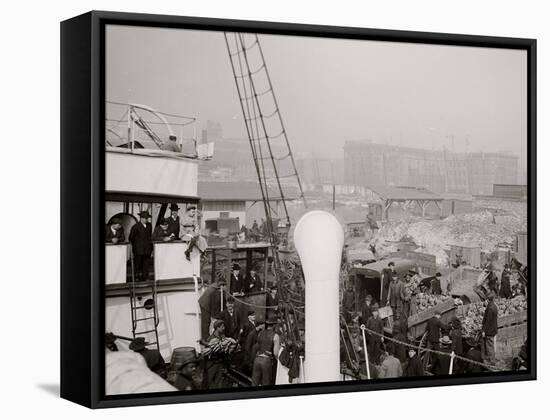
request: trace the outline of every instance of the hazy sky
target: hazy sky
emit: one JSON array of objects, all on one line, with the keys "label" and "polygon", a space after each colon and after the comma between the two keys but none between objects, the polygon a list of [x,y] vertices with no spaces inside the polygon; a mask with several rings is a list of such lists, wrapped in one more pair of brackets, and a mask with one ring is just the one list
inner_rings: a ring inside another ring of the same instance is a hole
[{"label": "hazy sky", "polygon": [[[522,51],[413,44],[264,35],[260,35],[260,40],[292,147],[297,154],[310,154],[314,147],[317,156],[341,156],[345,140],[371,139],[375,142],[408,146],[451,150],[462,151],[486,151],[509,150],[526,159],[527,117],[526,53]],[[209,119],[222,122],[225,137],[247,137],[223,34],[219,32],[116,26],[109,26],[107,30],[107,100],[142,103],[165,112],[196,116],[201,128]]]}]

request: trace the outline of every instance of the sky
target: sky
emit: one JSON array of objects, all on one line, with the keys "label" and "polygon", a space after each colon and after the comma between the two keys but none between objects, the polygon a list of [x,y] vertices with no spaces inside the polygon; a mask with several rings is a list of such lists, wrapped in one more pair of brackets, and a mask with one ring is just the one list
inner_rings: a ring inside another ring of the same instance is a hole
[{"label": "sky", "polygon": [[[342,157],[344,141],[369,139],[376,143],[458,151],[510,151],[520,156],[520,166],[525,166],[527,133],[527,56],[524,51],[495,49],[286,36],[260,34],[259,38],[292,148],[297,156]],[[106,100],[144,104],[165,112],[196,117],[199,129],[205,127],[207,119],[218,121],[223,125],[224,137],[247,137],[223,33],[219,32],[109,25],[107,29],[106,46]]]}]

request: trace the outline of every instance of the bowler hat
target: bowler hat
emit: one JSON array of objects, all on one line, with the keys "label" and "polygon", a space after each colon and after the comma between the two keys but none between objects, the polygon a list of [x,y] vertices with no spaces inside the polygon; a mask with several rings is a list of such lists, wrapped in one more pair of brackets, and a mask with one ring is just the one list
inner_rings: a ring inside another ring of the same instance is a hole
[{"label": "bowler hat", "polygon": [[176,141],[177,139],[178,138],[174,135],[170,135],[169,138],[169,140]]},{"label": "bowler hat", "polygon": [[180,209],[180,207],[176,204],[178,203],[172,203],[170,206],[170,210],[172,211],[176,211]]},{"label": "bowler hat", "polygon": [[241,267],[240,266],[238,263],[233,263],[232,266],[232,270],[240,270]]},{"label": "bowler hat", "polygon": [[164,218],[161,218],[159,222],[159,225],[168,225],[168,220]]},{"label": "bowler hat", "polygon": [[196,352],[194,348],[184,348],[180,355],[180,369],[189,364],[194,363],[196,363],[195,364],[199,362],[199,358],[196,356]]},{"label": "bowler hat", "polygon": [[276,316],[274,314],[270,314],[266,320],[265,321],[266,324],[277,324],[278,321],[277,320]]},{"label": "bowler hat", "polygon": [[110,224],[112,225],[116,224],[120,224],[122,223],[120,219],[118,218],[113,218],[112,220],[111,218]]},{"label": "bowler hat", "polygon": [[255,310],[251,309],[249,309],[247,313],[248,316],[255,315]]},{"label": "bowler hat", "polygon": [[150,218],[151,216],[151,214],[146,210],[142,211],[141,211],[137,214],[141,217],[146,218]]},{"label": "bowler hat", "polygon": [[130,343],[129,348],[129,349],[137,352],[145,349],[146,347],[149,343],[146,342],[144,337],[137,337]]},{"label": "bowler hat", "polygon": [[441,344],[445,345],[449,345],[453,343],[447,335],[445,335],[439,340]]},{"label": "bowler hat", "polygon": [[436,272],[435,275],[436,277],[440,277],[443,275],[439,272]]}]

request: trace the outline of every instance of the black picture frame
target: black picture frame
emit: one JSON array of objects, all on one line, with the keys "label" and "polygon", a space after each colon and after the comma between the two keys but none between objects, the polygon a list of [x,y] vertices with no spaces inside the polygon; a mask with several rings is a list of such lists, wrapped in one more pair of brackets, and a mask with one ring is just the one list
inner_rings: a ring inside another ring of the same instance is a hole
[{"label": "black picture frame", "polygon": [[[347,392],[532,380],[536,379],[537,366],[536,361],[536,208],[536,40],[511,38],[327,26],[127,13],[94,11],[61,22],[61,397],[91,408],[144,405]],[[104,175],[105,27],[110,24],[272,34],[335,38],[514,49],[527,51],[528,173],[528,249],[530,277],[530,292],[528,298],[528,348],[530,364],[528,371],[487,374],[464,377],[380,380],[374,382],[360,381],[267,387],[260,389],[214,391],[104,396],[104,286],[101,280],[104,270]]]}]

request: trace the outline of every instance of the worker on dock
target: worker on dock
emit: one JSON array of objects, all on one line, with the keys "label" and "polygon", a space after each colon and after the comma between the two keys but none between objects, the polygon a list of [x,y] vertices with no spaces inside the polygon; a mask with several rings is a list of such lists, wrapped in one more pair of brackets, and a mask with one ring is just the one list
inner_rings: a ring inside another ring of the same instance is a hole
[{"label": "worker on dock", "polygon": [[397,273],[393,273],[392,276],[392,280],[390,284],[386,305],[390,305],[392,309],[393,315],[402,313],[403,305],[401,298],[402,294],[403,283],[399,279]]},{"label": "worker on dock", "polygon": [[403,376],[403,370],[402,365],[400,361],[395,355],[395,347],[393,343],[389,342],[386,346],[386,351],[383,355],[383,360],[380,366],[379,378],[397,378]]},{"label": "worker on dock", "polygon": [[426,349],[432,349],[436,350],[439,348],[440,340],[442,332],[447,330],[447,326],[441,320],[441,311],[436,310],[431,318],[427,321],[425,330],[426,336]]},{"label": "worker on dock", "polygon": [[487,306],[483,317],[482,326],[482,356],[485,363],[493,364],[495,360],[495,341],[498,330],[498,309],[494,301],[495,297],[494,293],[489,293],[487,297]]},{"label": "worker on dock", "polygon": [[152,239],[154,241],[162,241],[166,242],[174,240],[170,232],[169,231],[169,224],[167,219],[161,219],[159,223],[159,226],[156,226],[153,232]]},{"label": "worker on dock", "polygon": [[381,302],[386,303],[388,299],[390,285],[394,274],[397,275],[395,268],[395,263],[392,261],[390,261],[387,267],[382,270],[382,291]]},{"label": "worker on dock", "polygon": [[197,367],[200,360],[196,355],[195,349],[191,348],[186,349],[182,356],[181,365],[173,385],[180,391],[188,391],[201,389],[200,381],[197,372]]},{"label": "worker on dock", "polygon": [[373,313],[372,304],[373,298],[372,300],[372,295],[368,294],[365,297],[365,301],[361,307],[360,314],[358,319],[359,325],[366,325],[367,321],[371,318]]},{"label": "worker on dock", "polygon": [[208,338],[205,348],[202,354],[205,359],[204,370],[204,385],[206,389],[218,389],[223,387],[224,381],[224,374],[229,360],[229,356],[237,349],[237,342],[233,339],[225,336],[225,323],[221,320],[216,320],[213,325],[213,332]]},{"label": "worker on dock", "polygon": [[355,303],[355,294],[352,283],[348,282],[346,290],[344,290],[342,298],[342,313],[347,324],[351,323],[352,318],[352,313],[354,309]]},{"label": "worker on dock", "polygon": [[500,286],[499,296],[506,299],[510,299],[512,297],[511,284],[511,272],[509,264],[505,264],[504,267],[501,277]]},{"label": "worker on dock", "polygon": [[280,350],[280,338],[275,330],[275,326],[277,323],[275,316],[270,316],[265,323],[265,329],[259,332],[257,336],[255,348],[255,355],[252,374],[252,386],[265,386],[274,384],[273,369],[276,358]]},{"label": "worker on dock", "polygon": [[425,375],[423,365],[421,360],[415,348],[409,346],[408,353],[408,359],[406,367],[404,370],[404,377],[417,377]]},{"label": "worker on dock", "polygon": [[441,279],[442,275],[440,272],[436,272],[435,276],[432,279],[430,283],[430,288],[431,294],[436,295],[441,295],[443,294],[441,286]]},{"label": "worker on dock", "polygon": [[[480,343],[471,337],[466,340],[466,344],[469,348],[464,357],[468,359],[473,362],[466,362],[464,366],[464,373],[469,374],[482,372],[482,366],[478,364],[483,362],[482,355],[480,349]],[[471,363],[476,362],[478,363]]]},{"label": "worker on dock", "polygon": [[142,211],[138,214],[140,218],[139,222],[132,226],[129,237],[131,243],[134,260],[134,269],[135,281],[144,281],[148,280],[149,274],[149,266],[153,249],[152,238],[152,225],[148,222],[152,215],[147,211]]},{"label": "worker on dock", "polygon": [[113,218],[110,222],[106,227],[105,240],[107,243],[111,243],[115,244],[125,242],[125,237],[121,222],[119,218]]},{"label": "worker on dock", "polygon": [[450,338],[446,335],[439,340],[439,353],[432,354],[432,369],[433,373],[437,376],[448,375],[450,370],[451,356],[452,349],[451,348],[452,342]]},{"label": "worker on dock", "polygon": [[238,340],[241,329],[242,322],[241,321],[238,314],[235,310],[235,302],[233,296],[228,296],[225,309],[221,312],[220,317],[221,320],[224,321],[225,327],[225,333],[226,337],[230,337]]},{"label": "worker on dock", "polygon": [[240,343],[242,354],[241,366],[244,373],[251,376],[254,359],[254,354],[253,352],[259,330],[260,332],[265,326],[265,324],[257,324],[255,311],[252,309],[247,310],[247,319],[242,326],[240,333]]},{"label": "worker on dock", "polygon": [[382,345],[384,340],[382,335],[384,331],[384,324],[383,320],[379,316],[379,307],[377,303],[372,306],[372,315],[367,321],[365,325],[367,329],[368,334],[367,345],[368,355],[371,362],[378,365],[380,356],[382,353]]},{"label": "worker on dock", "polygon": [[167,219],[168,223],[168,230],[173,239],[176,240],[180,239],[180,218],[178,214],[180,207],[175,203],[171,203],[170,208],[170,217]]}]

